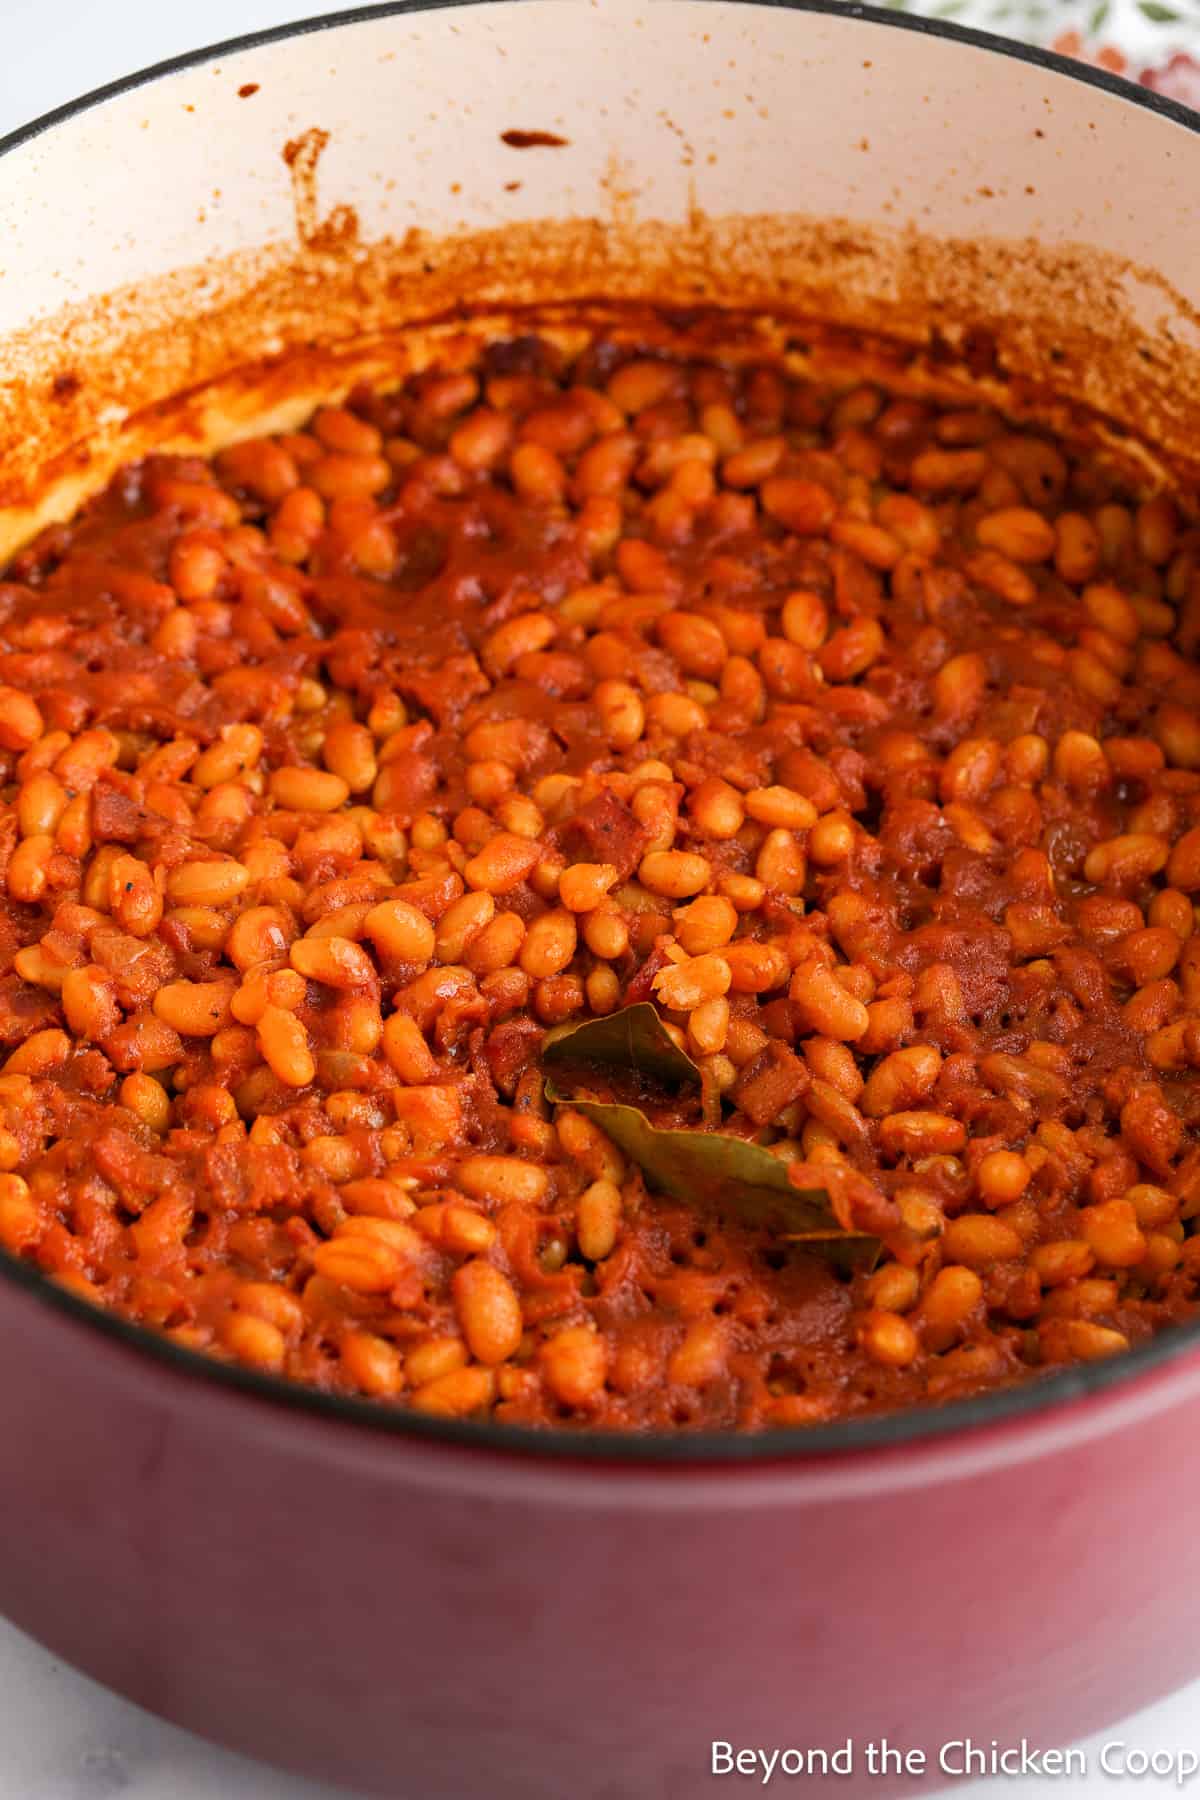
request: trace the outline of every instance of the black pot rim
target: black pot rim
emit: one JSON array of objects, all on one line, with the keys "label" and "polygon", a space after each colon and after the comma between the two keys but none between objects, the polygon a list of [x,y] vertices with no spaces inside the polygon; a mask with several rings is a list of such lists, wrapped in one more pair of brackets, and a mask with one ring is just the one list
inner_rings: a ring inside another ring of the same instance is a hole
[{"label": "black pot rim", "polygon": [[[1113,1359],[1064,1369],[1005,1389],[938,1406],[927,1405],[865,1419],[807,1427],[771,1428],[760,1433],[633,1433],[544,1429],[430,1418],[407,1409],[322,1393],[194,1352],[82,1300],[28,1265],[0,1253],[0,1279],[135,1352],[201,1381],[345,1426],[546,1463],[592,1462],[629,1468],[766,1465],[799,1467],[817,1460],[932,1443],[1013,1421],[1033,1418],[1126,1385],[1200,1346],[1200,1320],[1170,1329]],[[840,0],[725,0],[729,3],[845,18],[942,39],[1020,61],[1106,93],[1200,134],[1200,113],[1108,71],[972,27]],[[0,158],[87,111],[166,76],[255,48],[394,16],[493,4],[497,0],[384,0],[383,4],[364,6],[253,32],[170,58],[95,89],[0,137]]]}]

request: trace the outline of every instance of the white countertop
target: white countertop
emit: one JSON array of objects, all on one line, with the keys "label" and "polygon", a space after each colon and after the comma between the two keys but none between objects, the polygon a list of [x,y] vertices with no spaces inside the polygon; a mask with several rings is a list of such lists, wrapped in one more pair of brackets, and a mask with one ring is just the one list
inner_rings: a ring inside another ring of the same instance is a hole
[{"label": "white countertop", "polygon": [[[129,1704],[74,1671],[0,1619],[0,1800],[353,1800],[341,1790],[290,1777],[220,1749]],[[1100,1759],[1106,1745],[1125,1744],[1112,1758],[1135,1752],[1200,1756],[1200,1686],[1199,1682],[1125,1722],[1118,1723],[1081,1746],[1088,1773],[1055,1779],[1013,1776],[979,1781],[954,1780],[943,1791],[950,1800],[1155,1800],[1188,1800],[1200,1794],[1200,1773],[1180,1788],[1171,1773],[1137,1779],[1104,1774]],[[816,1793],[835,1800],[838,1781],[790,1781],[778,1775],[765,1790],[757,1780],[697,1781],[697,1795],[811,1797]],[[697,1722],[697,1767],[702,1770],[706,1754],[703,1722]],[[947,1695],[946,1736],[954,1737],[953,1695]],[[397,1793],[393,1800],[424,1800],[420,1793]],[[626,1800],[655,1800],[654,1796],[630,1793]],[[487,1796],[464,1793],[460,1800],[487,1800]]]},{"label": "white countertop", "polygon": [[[0,1620],[0,1800],[339,1800],[334,1789],[287,1777],[231,1755],[135,1709],[62,1664]],[[0,0],[0,134],[111,79],[205,43],[336,9],[313,0]],[[1022,1800],[1127,1794],[1130,1800],[1156,1800],[1180,1792],[1169,1776],[1120,1779],[1100,1772],[1101,1745],[1119,1739],[1147,1752],[1200,1752],[1200,1687],[1199,1683],[1085,1745],[1088,1775],[1054,1780],[1015,1777],[975,1783],[955,1782],[950,1790],[962,1800]],[[767,1791],[796,1793],[797,1785],[778,1776]],[[953,1697],[948,1695],[947,1738],[954,1736]],[[728,1791],[741,1794],[760,1787],[743,1779]],[[1200,1776],[1181,1791],[1200,1797]]]}]

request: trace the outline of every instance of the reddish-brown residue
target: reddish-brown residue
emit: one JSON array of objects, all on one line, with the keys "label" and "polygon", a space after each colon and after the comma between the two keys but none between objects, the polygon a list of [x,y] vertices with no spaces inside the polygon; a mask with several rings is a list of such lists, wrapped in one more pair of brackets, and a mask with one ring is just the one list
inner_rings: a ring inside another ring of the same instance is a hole
[{"label": "reddish-brown residue", "polygon": [[321,128],[313,127],[285,143],[282,153],[283,159],[292,172],[292,177],[297,233],[304,245],[310,245],[318,230],[317,197],[317,167],[321,156],[329,141],[329,133]]},{"label": "reddish-brown residue", "polygon": [[238,97],[245,98],[251,97],[260,90],[260,84],[256,82],[247,82],[239,87],[238,91]]},{"label": "reddish-brown residue", "polygon": [[[245,434],[271,408],[297,409],[363,379],[386,385],[432,356],[447,357],[469,293],[476,311],[509,319],[512,335],[551,324],[563,304],[603,294],[605,316],[655,300],[664,337],[675,343],[697,305],[712,308],[704,349],[719,336],[740,342],[753,315],[752,345],[761,356],[768,316],[770,346],[787,356],[832,355],[831,328],[871,335],[881,367],[864,376],[859,354],[846,380],[873,379],[919,394],[954,386],[965,400],[981,397],[963,355],[964,336],[991,331],[996,359],[982,383],[988,397],[1061,433],[1099,430],[1113,454],[1200,489],[1200,356],[1194,351],[1200,311],[1153,272],[1092,251],[964,237],[942,241],[787,214],[714,219],[694,210],[683,225],[637,219],[618,167],[604,191],[623,202],[614,221],[536,219],[446,238],[419,233],[363,245],[351,216],[335,207],[317,225],[313,208],[301,221],[314,235],[101,295],[0,341],[0,547],[24,542],[51,516],[65,517],[118,466],[173,438],[212,446]],[[49,384],[65,366],[79,372],[80,392],[47,406]],[[1132,310],[1141,294],[1163,303],[1163,327],[1146,326]],[[309,138],[289,147],[289,168],[313,162],[320,147]]]},{"label": "reddish-brown residue", "polygon": [[531,130],[509,129],[500,134],[502,142],[515,149],[523,149],[539,147],[563,147],[569,145],[569,140],[560,135],[542,130]]}]

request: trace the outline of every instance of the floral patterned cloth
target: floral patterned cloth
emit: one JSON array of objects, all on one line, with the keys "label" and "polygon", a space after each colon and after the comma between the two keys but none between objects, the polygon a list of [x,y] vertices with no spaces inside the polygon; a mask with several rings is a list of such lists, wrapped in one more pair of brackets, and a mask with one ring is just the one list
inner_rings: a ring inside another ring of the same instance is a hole
[{"label": "floral patterned cloth", "polygon": [[1014,37],[1096,63],[1200,110],[1200,0],[882,0],[896,10],[913,11]]}]

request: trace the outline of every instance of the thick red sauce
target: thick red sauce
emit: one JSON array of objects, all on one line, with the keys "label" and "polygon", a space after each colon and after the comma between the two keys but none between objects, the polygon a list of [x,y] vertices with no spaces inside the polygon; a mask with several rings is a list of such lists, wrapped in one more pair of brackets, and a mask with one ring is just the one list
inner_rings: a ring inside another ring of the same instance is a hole
[{"label": "thick red sauce", "polygon": [[[571,367],[545,341],[494,343],[474,373],[432,375],[319,412],[304,432],[245,444],[215,459],[150,458],[16,559],[0,587],[0,1043],[0,1241],[76,1292],[193,1348],[322,1388],[448,1415],[645,1430],[806,1423],[946,1399],[1113,1354],[1194,1312],[1197,1273],[1200,815],[1200,539],[1169,498],[1130,495],[1101,464],[997,416],[788,379],[772,367],[677,362],[601,341]],[[840,1218],[881,1239],[879,1262],[850,1271],[722,1208],[668,1199],[581,1113],[545,1098],[543,1032],[649,998],[703,1073],[703,1094],[654,1095],[655,1117],[752,1139],[836,1197]]]}]

